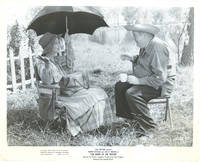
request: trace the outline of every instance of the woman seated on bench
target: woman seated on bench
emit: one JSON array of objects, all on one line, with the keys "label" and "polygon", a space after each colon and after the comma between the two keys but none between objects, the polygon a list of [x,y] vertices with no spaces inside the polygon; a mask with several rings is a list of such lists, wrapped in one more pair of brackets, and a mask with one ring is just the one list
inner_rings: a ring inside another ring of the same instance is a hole
[{"label": "woman seated on bench", "polygon": [[80,132],[84,132],[92,130],[97,128],[102,125],[112,123],[112,111],[109,102],[108,97],[104,90],[100,88],[81,88],[74,92],[70,94],[69,92],[73,92],[73,87],[70,89],[68,86],[69,80],[69,76],[73,74],[68,74],[64,63],[66,57],[60,57],[63,59],[59,59],[58,53],[60,52],[60,41],[64,41],[63,37],[58,37],[56,34],[47,33],[39,40],[39,44],[42,46],[43,50],[42,56],[37,57],[37,67],[39,76],[43,84],[49,85],[54,83],[58,83],[61,88],[61,96],[58,96],[58,106],[66,107],[66,120],[67,128],[73,136],[77,135]]}]

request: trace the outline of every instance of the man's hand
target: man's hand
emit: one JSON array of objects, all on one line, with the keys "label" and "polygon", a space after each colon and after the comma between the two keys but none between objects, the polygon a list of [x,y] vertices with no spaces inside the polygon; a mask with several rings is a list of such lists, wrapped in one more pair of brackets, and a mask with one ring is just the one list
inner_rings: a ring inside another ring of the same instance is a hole
[{"label": "man's hand", "polygon": [[131,61],[132,59],[132,57],[128,55],[124,54],[120,56],[121,60],[126,61]]},{"label": "man's hand", "polygon": [[139,81],[140,80],[136,77],[132,75],[129,75],[127,81],[128,83],[137,85],[140,84]]}]

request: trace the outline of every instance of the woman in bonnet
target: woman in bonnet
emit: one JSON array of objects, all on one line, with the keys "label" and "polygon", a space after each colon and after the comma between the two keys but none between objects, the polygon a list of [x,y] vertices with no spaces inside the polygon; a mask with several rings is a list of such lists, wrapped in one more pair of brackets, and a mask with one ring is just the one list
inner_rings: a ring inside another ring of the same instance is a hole
[{"label": "woman in bonnet", "polygon": [[[58,105],[65,107],[67,111],[66,116],[66,120],[67,128],[72,135],[75,136],[80,132],[84,132],[92,130],[97,128],[101,126],[112,122],[112,111],[109,103],[107,94],[105,93],[103,89],[99,88],[82,88],[73,93],[70,95],[62,95],[58,97]],[[37,65],[38,73],[40,78],[43,83],[49,85],[55,83],[60,84],[61,88],[61,92],[68,92],[69,75],[65,65],[66,60],[66,56],[58,57],[64,54],[61,52],[61,43],[65,42],[63,38],[51,33],[46,33],[40,38],[39,43],[42,46],[43,50],[42,56],[38,56],[36,67]]]}]

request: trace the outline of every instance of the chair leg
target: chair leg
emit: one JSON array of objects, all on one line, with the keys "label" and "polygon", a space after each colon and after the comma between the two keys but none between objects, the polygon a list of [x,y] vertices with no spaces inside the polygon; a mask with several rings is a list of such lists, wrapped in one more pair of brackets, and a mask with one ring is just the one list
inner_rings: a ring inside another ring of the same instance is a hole
[{"label": "chair leg", "polygon": [[167,121],[168,109],[169,106],[168,103],[169,102],[167,98],[166,100],[166,104],[165,111],[165,116],[164,121]]},{"label": "chair leg", "polygon": [[57,96],[56,95],[56,89],[53,89],[52,92],[52,115],[53,115],[52,119],[54,119],[55,113],[55,108]]},{"label": "chair leg", "polygon": [[[169,105],[169,99],[167,98],[167,103],[166,103],[166,113],[165,116],[167,116],[167,114],[169,115],[169,120],[170,120],[170,128],[173,128],[173,123],[172,123],[172,115],[171,115],[171,109]],[[168,112],[168,113],[167,113]]]}]

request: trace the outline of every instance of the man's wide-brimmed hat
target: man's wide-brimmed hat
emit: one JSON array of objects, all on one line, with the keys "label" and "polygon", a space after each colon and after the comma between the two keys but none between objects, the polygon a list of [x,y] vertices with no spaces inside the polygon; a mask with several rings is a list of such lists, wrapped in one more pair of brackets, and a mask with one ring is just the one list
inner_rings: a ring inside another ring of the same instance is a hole
[{"label": "man's wide-brimmed hat", "polygon": [[131,25],[125,25],[124,28],[129,31],[142,32],[150,33],[151,34],[155,35],[161,30],[159,28],[153,25],[147,24],[135,24]]}]

